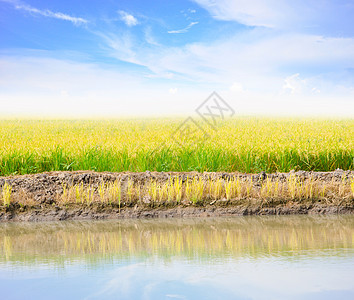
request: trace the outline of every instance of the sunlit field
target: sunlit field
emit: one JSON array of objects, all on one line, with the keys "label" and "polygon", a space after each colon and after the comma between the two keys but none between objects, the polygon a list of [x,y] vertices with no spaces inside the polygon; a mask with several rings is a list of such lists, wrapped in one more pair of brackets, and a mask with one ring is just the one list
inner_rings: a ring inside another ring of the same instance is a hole
[{"label": "sunlit field", "polygon": [[147,170],[154,171],[235,171],[253,173],[263,171],[268,172],[297,170],[330,171],[339,168],[346,170],[354,168],[354,120],[292,119],[247,118],[245,117],[219,122],[215,130],[203,121],[198,121],[200,128],[190,136],[178,129],[185,119],[151,119],[141,120],[135,119],[111,120],[0,120],[0,175],[24,174],[58,170],[86,170],[119,172],[124,171],[142,172]]}]

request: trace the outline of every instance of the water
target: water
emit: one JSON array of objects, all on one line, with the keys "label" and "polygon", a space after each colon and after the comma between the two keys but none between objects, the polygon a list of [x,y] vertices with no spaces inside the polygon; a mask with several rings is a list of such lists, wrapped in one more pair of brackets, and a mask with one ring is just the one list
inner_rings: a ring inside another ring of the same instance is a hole
[{"label": "water", "polygon": [[0,224],[0,299],[354,299],[354,216],[305,217],[300,215],[279,217],[247,217],[200,219],[101,221],[46,223],[25,223]]}]

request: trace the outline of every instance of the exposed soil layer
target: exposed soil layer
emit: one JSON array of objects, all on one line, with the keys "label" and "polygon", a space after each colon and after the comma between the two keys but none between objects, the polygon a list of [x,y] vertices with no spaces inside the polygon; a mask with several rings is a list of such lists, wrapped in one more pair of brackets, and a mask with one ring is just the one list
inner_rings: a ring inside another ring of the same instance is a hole
[{"label": "exposed soil layer", "polygon": [[271,201],[263,202],[256,199],[247,199],[235,201],[223,199],[194,204],[189,201],[183,201],[177,204],[169,203],[152,204],[140,203],[125,204],[120,207],[116,204],[100,203],[83,204],[69,203],[65,204],[57,202],[55,196],[63,192],[63,185],[70,186],[80,184],[98,186],[103,182],[114,182],[118,180],[123,183],[129,179],[138,184],[143,184],[152,180],[167,181],[171,177],[179,177],[184,181],[192,177],[201,177],[205,179],[222,179],[226,180],[236,175],[243,179],[250,178],[257,184],[267,177],[275,180],[286,181],[290,175],[295,175],[299,178],[305,180],[311,178],[318,181],[328,182],[341,181],[344,177],[348,178],[354,176],[354,171],[347,171],[337,170],[333,172],[308,172],[302,171],[296,172],[267,174],[263,172],[258,174],[224,173],[204,173],[190,172],[186,173],[176,172],[154,172],[132,173],[128,172],[118,173],[78,171],[74,172],[52,172],[30,175],[0,177],[0,189],[6,184],[11,185],[14,197],[27,197],[32,200],[27,204],[20,204],[16,201],[8,206],[0,206],[0,221],[39,221],[89,219],[148,218],[158,217],[162,218],[177,217],[197,217],[243,215],[274,215],[297,214],[354,214],[354,199],[336,204],[321,201],[315,202]]}]

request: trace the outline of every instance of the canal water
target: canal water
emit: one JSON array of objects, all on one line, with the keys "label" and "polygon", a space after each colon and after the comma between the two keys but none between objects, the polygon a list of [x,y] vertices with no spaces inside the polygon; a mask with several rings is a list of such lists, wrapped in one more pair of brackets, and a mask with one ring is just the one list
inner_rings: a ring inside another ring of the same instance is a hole
[{"label": "canal water", "polygon": [[223,218],[103,221],[85,221],[46,223],[0,223],[0,299],[280,299],[354,299],[354,216],[266,216],[262,217],[245,217]]}]

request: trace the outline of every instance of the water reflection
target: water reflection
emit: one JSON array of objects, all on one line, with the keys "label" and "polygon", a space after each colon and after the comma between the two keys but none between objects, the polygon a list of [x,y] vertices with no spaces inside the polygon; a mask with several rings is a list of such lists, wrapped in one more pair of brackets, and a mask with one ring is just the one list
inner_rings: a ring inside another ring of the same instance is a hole
[{"label": "water reflection", "polygon": [[[51,298],[128,298],[144,298],[148,299],[167,298],[209,299],[282,298],[352,298],[354,294],[353,276],[354,250],[354,216],[311,217],[307,216],[284,216],[280,217],[248,217],[203,219],[143,220],[43,223],[18,223],[0,224],[0,287],[15,299],[27,298],[20,290],[10,291],[10,287],[16,283],[25,286],[30,280],[38,285],[38,290],[32,286],[33,298],[39,299],[49,297],[44,291],[66,287]],[[75,292],[69,293],[72,288]]]}]

